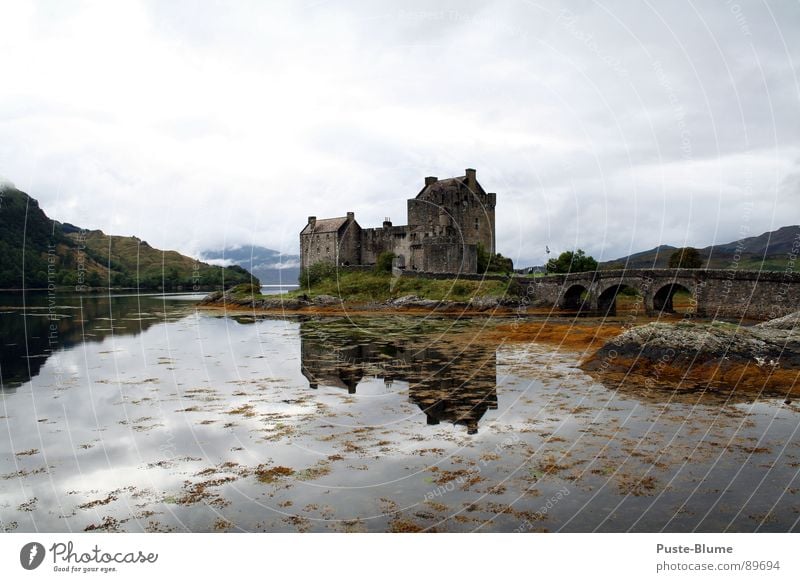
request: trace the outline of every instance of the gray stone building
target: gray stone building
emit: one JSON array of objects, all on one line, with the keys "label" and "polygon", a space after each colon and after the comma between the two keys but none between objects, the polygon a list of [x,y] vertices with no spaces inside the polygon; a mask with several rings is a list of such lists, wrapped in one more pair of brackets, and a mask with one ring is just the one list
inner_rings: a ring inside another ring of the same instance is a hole
[{"label": "gray stone building", "polygon": [[430,273],[477,273],[477,247],[479,243],[490,253],[495,254],[495,216],[496,194],[486,192],[478,182],[475,169],[467,169],[464,176],[439,180],[435,177],[426,177],[423,188],[414,198],[408,200],[408,225],[395,226],[387,219],[380,228],[362,228],[355,219],[354,212],[348,212],[345,217],[321,219],[312,216],[300,234],[301,263],[303,268],[325,261],[339,266],[374,265],[383,252],[392,252],[398,257],[396,263],[401,268]]}]

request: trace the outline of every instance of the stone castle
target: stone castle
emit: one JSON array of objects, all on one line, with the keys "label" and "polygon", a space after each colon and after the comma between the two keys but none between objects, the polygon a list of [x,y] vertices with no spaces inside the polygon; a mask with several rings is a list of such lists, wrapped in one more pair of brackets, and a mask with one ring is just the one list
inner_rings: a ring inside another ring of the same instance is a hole
[{"label": "stone castle", "polygon": [[304,269],[318,262],[327,262],[340,266],[373,266],[382,253],[390,252],[395,254],[394,266],[401,269],[431,273],[477,273],[477,250],[479,243],[488,252],[495,254],[495,216],[496,194],[486,192],[477,181],[475,169],[467,169],[464,176],[440,180],[435,177],[426,177],[423,189],[413,198],[408,200],[408,225],[395,226],[387,219],[380,228],[362,228],[355,219],[354,213],[349,211],[345,217],[321,219],[311,216],[300,235],[301,264]]}]

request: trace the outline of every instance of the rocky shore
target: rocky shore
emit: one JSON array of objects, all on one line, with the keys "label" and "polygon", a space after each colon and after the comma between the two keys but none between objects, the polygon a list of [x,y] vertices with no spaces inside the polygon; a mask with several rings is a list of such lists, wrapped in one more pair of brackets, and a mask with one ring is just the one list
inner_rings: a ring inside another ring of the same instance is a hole
[{"label": "rocky shore", "polygon": [[230,292],[217,292],[207,295],[198,305],[206,307],[222,307],[236,310],[241,309],[263,311],[311,313],[319,312],[342,311],[408,311],[465,312],[484,313],[513,310],[520,307],[519,301],[508,298],[486,297],[475,297],[468,301],[447,301],[427,299],[412,295],[408,295],[380,302],[364,303],[353,303],[343,301],[339,298],[329,295],[287,297],[275,296],[258,297],[250,295],[237,295]]},{"label": "rocky shore", "polygon": [[581,364],[581,369],[597,375],[601,380],[624,381],[632,378],[651,387],[662,385],[689,390],[704,388],[734,390],[739,389],[756,390],[789,395],[800,395],[800,311],[786,316],[752,326],[746,326],[717,322],[705,322],[652,323],[627,330],[609,341]]},{"label": "rocky shore", "polygon": [[[516,322],[511,329],[501,325],[483,333],[498,335],[497,340],[545,342],[580,350],[592,349],[602,341],[602,346],[580,363],[579,367],[607,385],[619,387],[625,385],[686,391],[706,390],[780,394],[788,398],[800,395],[800,311],[786,316],[750,326],[721,322],[685,320],[674,322],[653,322],[626,329],[617,323],[588,319],[581,322],[544,321]],[[275,297],[231,293],[214,292],[199,303],[200,308],[220,309],[230,312],[254,312],[306,315],[436,314],[510,316],[519,312],[549,314],[550,309],[537,309],[536,305],[521,305],[518,300],[483,296],[467,301],[441,301],[409,295],[378,302],[345,302],[331,295]]]}]

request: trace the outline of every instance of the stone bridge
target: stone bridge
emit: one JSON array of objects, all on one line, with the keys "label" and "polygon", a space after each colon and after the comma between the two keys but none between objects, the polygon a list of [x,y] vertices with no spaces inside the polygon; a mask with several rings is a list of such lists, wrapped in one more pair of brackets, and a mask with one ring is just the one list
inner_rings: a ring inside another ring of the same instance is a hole
[{"label": "stone bridge", "polygon": [[583,310],[608,314],[615,313],[617,295],[628,288],[641,294],[641,311],[649,315],[673,312],[673,296],[680,291],[688,292],[691,297],[691,312],[700,316],[711,317],[768,319],[781,316],[800,309],[800,273],[794,272],[792,264],[787,264],[787,271],[700,270],[696,269],[638,269],[601,271],[548,276],[536,278],[517,278],[518,282],[527,287],[527,294],[534,301],[567,310]]}]

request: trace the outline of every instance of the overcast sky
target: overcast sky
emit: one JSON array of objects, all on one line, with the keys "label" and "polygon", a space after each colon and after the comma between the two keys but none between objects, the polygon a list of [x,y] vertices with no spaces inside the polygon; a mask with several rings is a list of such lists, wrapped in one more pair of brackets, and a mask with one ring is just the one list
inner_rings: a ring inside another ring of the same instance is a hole
[{"label": "overcast sky", "polygon": [[50,217],[115,234],[140,236],[154,246],[190,253],[249,243],[297,254],[298,234],[308,215],[340,216],[351,209],[362,226],[378,226],[386,215],[399,225],[406,222],[406,199],[417,194],[427,174],[450,178],[473,166],[484,189],[497,192],[498,250],[522,266],[544,262],[546,244],[555,252],[580,246],[598,258],[611,259],[661,244],[706,246],[800,222],[800,5],[797,1],[609,2],[435,2],[318,1],[314,2],[0,2],[0,176],[35,197]]}]

